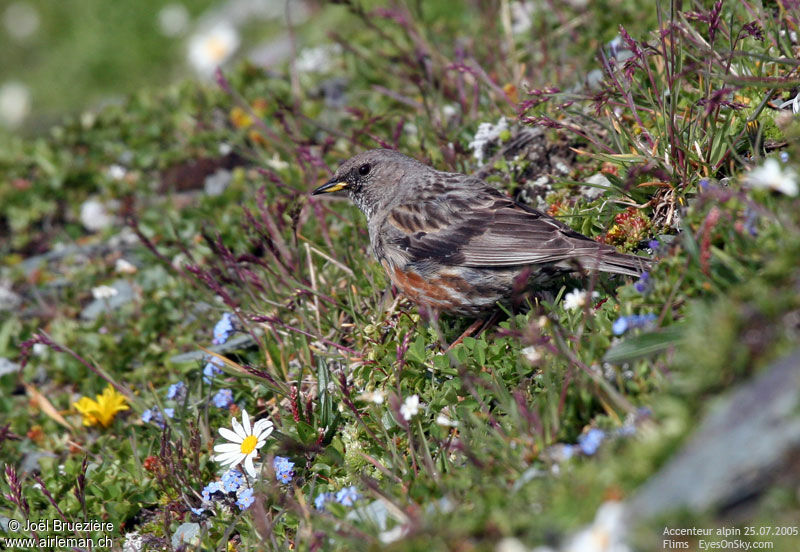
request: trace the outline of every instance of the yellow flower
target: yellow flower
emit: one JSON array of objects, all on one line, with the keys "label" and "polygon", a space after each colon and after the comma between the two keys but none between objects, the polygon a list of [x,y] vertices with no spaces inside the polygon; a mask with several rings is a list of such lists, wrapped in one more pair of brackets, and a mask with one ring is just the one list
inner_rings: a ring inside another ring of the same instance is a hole
[{"label": "yellow flower", "polygon": [[243,109],[239,106],[235,106],[231,111],[229,116],[232,123],[238,129],[250,127],[253,123],[253,121],[249,114]]},{"label": "yellow flower", "polygon": [[83,416],[83,425],[88,426],[96,425],[100,424],[104,427],[109,427],[113,420],[117,412],[129,409],[124,396],[115,390],[110,383],[102,394],[96,396],[96,401],[87,397],[83,397],[73,405]]},{"label": "yellow flower", "polygon": [[517,104],[519,100],[518,97],[518,89],[513,83],[508,83],[503,86],[503,90],[511,101]]}]

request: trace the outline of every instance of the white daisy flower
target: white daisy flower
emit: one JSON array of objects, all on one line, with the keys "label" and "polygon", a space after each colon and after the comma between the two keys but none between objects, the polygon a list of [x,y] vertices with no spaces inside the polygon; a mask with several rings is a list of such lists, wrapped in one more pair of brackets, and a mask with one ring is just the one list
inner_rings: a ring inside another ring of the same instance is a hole
[{"label": "white daisy flower", "polygon": [[537,347],[532,345],[524,348],[520,351],[522,355],[529,363],[534,364],[538,363],[542,359],[542,355],[541,350]]},{"label": "white daisy flower", "polygon": [[115,272],[123,274],[133,274],[137,272],[137,267],[130,262],[123,258],[116,259],[115,268]]},{"label": "white daisy flower", "polygon": [[453,118],[457,116],[459,112],[458,106],[455,104],[445,104],[442,109],[442,113],[445,120],[448,121]]},{"label": "white daisy flower", "polygon": [[599,292],[592,292],[590,299],[588,292],[584,290],[573,289],[573,290],[565,295],[563,301],[563,305],[565,309],[570,310],[580,309],[585,307],[589,300],[599,297]]},{"label": "white daisy flower", "polygon": [[251,427],[249,414],[244,410],[242,410],[242,424],[236,418],[232,418],[232,430],[224,427],[219,428],[220,435],[231,442],[215,445],[214,449],[218,454],[213,457],[214,461],[219,462],[230,469],[243,462],[245,471],[254,479],[257,473],[252,460],[257,455],[257,450],[264,446],[266,439],[274,431],[273,423],[267,419],[258,419]]},{"label": "white daisy flower", "polygon": [[40,26],[40,17],[34,6],[27,2],[15,2],[7,7],[3,14],[3,21],[6,32],[14,39],[18,41],[23,41],[31,37],[36,33]]},{"label": "white daisy flower", "polygon": [[407,421],[409,420],[418,414],[420,409],[420,403],[418,395],[414,394],[406,398],[400,408],[400,413],[403,418]]},{"label": "white daisy flower", "polygon": [[276,152],[271,159],[266,160],[266,164],[272,168],[279,171],[283,170],[289,167],[289,164],[281,159]]},{"label": "white daisy flower", "polygon": [[216,69],[230,58],[240,45],[240,38],[235,28],[227,22],[220,22],[209,28],[201,31],[190,37],[188,57],[190,63],[201,76],[211,77]]},{"label": "white daisy flower", "polygon": [[96,199],[88,199],[81,205],[79,218],[84,227],[91,232],[98,232],[112,225],[114,221],[113,215],[109,213],[105,204]]},{"label": "white daisy flower", "polygon": [[172,37],[182,34],[187,28],[190,21],[190,14],[184,5],[180,3],[170,3],[162,8],[158,14],[158,25],[161,32],[164,36]]},{"label": "white daisy flower", "polygon": [[372,394],[370,400],[375,404],[383,404],[384,400],[385,400],[385,396],[383,392],[379,390],[375,390]]},{"label": "white daisy flower", "polygon": [[0,124],[8,128],[13,129],[19,127],[30,113],[31,109],[31,93],[28,87],[20,82],[14,81],[9,81],[0,85]]},{"label": "white daisy flower", "polygon": [[449,418],[443,411],[442,413],[439,413],[435,421],[437,425],[444,427],[458,427],[458,422]]},{"label": "white daisy flower", "polygon": [[374,390],[374,391],[362,393],[359,397],[360,399],[366,401],[371,402],[379,405],[384,403],[385,397],[383,391],[379,390]]},{"label": "white daisy flower", "polygon": [[106,285],[102,285],[92,288],[92,294],[95,299],[109,299],[119,294],[117,289]]},{"label": "white daisy flower", "polygon": [[341,54],[341,47],[338,43],[331,45],[325,45],[304,49],[300,52],[295,61],[295,69],[301,73],[327,72],[333,69],[335,58]]},{"label": "white daisy flower", "polygon": [[793,197],[798,195],[798,177],[796,172],[790,167],[782,167],[776,158],[767,158],[763,165],[752,170],[746,175],[744,180],[745,184],[752,188],[774,190]]},{"label": "white daisy flower", "polygon": [[107,168],[107,176],[113,180],[121,180],[127,175],[127,170],[122,166],[118,164],[113,164]]},{"label": "white daisy flower", "polygon": [[532,26],[534,14],[536,10],[536,5],[532,2],[521,2],[517,1],[510,4],[511,20],[511,32],[515,35],[527,33]]}]

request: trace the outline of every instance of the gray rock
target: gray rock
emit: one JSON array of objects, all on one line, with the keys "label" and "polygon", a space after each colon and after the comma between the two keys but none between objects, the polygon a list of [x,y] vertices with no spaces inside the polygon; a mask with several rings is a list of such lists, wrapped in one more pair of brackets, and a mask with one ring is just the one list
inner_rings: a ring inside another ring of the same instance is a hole
[{"label": "gray rock", "polygon": [[232,178],[232,172],[226,169],[218,169],[218,170],[204,179],[204,190],[207,195],[212,196],[218,196],[222,194],[231,182]]},{"label": "gray rock", "polygon": [[356,521],[368,521],[381,531],[385,531],[387,526],[387,521],[390,513],[386,505],[383,500],[376,500],[365,505],[357,507],[347,514],[346,519]]},{"label": "gray rock", "polygon": [[177,549],[180,545],[185,545],[191,548],[198,545],[200,541],[200,524],[193,522],[187,522],[180,525],[173,534],[171,542],[173,549]]},{"label": "gray rock", "polygon": [[19,364],[12,361],[4,357],[0,357],[0,377],[9,374],[13,373],[19,370]]},{"label": "gray rock", "polygon": [[727,396],[714,406],[695,433],[676,456],[641,488],[629,503],[630,511],[640,520],[681,509],[704,511],[714,508],[723,509],[747,498],[756,496],[790,469],[800,450],[800,348],[789,356],[777,362]]},{"label": "gray rock", "polygon": [[0,311],[13,311],[17,309],[22,302],[22,298],[12,290],[10,282],[0,281]]},{"label": "gray rock", "polygon": [[608,188],[611,188],[611,183],[603,173],[596,173],[585,180],[588,185],[581,187],[580,194],[590,200],[594,200],[602,196]]}]

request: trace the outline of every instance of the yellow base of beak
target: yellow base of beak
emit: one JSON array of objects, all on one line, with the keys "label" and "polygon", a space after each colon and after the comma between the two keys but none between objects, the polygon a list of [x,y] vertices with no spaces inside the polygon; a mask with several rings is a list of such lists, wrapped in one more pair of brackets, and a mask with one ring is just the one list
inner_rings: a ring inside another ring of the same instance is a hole
[{"label": "yellow base of beak", "polygon": [[339,191],[347,187],[349,183],[345,181],[335,182],[331,181],[315,189],[312,193],[312,195],[317,195],[325,193],[331,193]]}]

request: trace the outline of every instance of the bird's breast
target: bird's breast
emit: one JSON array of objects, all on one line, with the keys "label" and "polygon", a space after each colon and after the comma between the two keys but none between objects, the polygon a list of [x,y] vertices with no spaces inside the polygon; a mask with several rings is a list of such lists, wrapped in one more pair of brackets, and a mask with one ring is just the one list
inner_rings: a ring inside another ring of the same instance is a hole
[{"label": "bird's breast", "polygon": [[458,267],[440,267],[434,270],[419,270],[411,263],[404,266],[395,265],[386,259],[382,259],[381,263],[390,279],[402,294],[421,307],[438,311],[457,313],[465,315],[476,315],[493,307],[504,295],[500,290],[482,286],[478,287],[470,281],[472,270],[466,272]]}]

